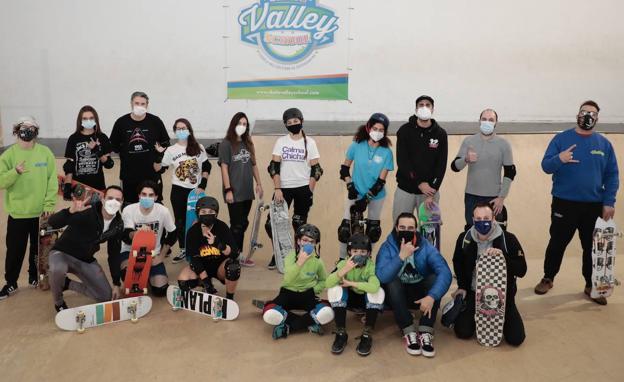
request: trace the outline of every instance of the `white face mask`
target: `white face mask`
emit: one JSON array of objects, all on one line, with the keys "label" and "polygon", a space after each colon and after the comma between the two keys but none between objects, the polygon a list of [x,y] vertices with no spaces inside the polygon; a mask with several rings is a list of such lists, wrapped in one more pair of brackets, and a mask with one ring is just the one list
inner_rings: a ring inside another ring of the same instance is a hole
[{"label": "white face mask", "polygon": [[104,202],[104,208],[106,212],[110,215],[115,215],[119,210],[121,206],[120,202],[114,199],[109,199]]},{"label": "white face mask", "polygon": [[375,142],[376,142],[380,141],[384,136],[384,133],[379,131],[372,131],[369,133],[369,137]]},{"label": "white face mask", "polygon": [[247,126],[240,124],[239,124],[235,127],[235,131],[238,136],[242,136],[246,131],[247,130]]},{"label": "white face mask", "polygon": [[430,119],[431,119],[432,113],[431,109],[430,109],[427,107],[421,107],[416,109],[416,117],[417,115],[418,119],[426,121]]},{"label": "white face mask", "polygon": [[134,106],[132,112],[135,116],[140,117],[144,116],[147,112],[147,108],[142,106]]},{"label": "white face mask", "polygon": [[488,121],[481,121],[480,124],[480,130],[482,134],[487,136],[491,135],[494,131],[495,125],[495,123]]},{"label": "white face mask", "polygon": [[95,120],[91,119],[83,119],[81,123],[82,127],[89,130],[94,128],[96,125],[96,124]]}]

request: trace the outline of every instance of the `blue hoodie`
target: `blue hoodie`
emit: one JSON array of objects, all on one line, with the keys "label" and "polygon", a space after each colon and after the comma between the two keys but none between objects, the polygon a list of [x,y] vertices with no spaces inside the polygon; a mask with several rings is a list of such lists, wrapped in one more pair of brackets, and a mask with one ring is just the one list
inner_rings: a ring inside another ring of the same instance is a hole
[{"label": "blue hoodie", "polygon": [[388,283],[398,277],[403,280],[405,267],[410,263],[417,272],[423,279],[432,274],[436,274],[436,281],[427,294],[437,301],[441,299],[448,290],[452,280],[452,274],[445,259],[440,254],[437,249],[418,233],[416,233],[418,246],[412,255],[402,262],[399,256],[399,248],[394,231],[388,235],[386,240],[381,246],[377,255],[376,262],[376,275],[382,284]]}]

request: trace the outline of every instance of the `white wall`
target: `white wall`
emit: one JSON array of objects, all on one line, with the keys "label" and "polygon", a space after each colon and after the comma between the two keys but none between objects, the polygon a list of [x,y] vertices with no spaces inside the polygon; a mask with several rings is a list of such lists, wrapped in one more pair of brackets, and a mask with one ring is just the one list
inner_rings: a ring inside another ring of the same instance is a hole
[{"label": "white wall", "polygon": [[[136,89],[146,91],[151,97],[151,111],[162,117],[168,128],[178,116],[188,117],[203,137],[220,137],[234,111],[244,110],[254,119],[279,119],[283,110],[294,103],[301,107],[307,120],[363,120],[374,111],[385,111],[393,120],[404,119],[413,112],[413,99],[424,92],[436,98],[436,116],[441,120],[463,121],[474,119],[484,106],[494,106],[505,121],[571,121],[580,102],[590,97],[602,104],[602,122],[624,122],[624,25],[621,21],[624,2],[616,0],[590,2],[578,0],[520,1],[490,0],[386,1],[352,0],[350,63],[350,103],[338,101],[225,101],[225,46],[222,36],[227,33],[222,0],[132,0],[84,1],[74,0],[1,0],[0,5],[0,116],[6,143],[10,143],[10,125],[19,116],[30,113],[40,119],[45,137],[65,137],[73,130],[77,111],[83,104],[93,104],[99,112],[105,132],[109,132],[115,119],[129,109],[129,94]],[[229,11],[232,23],[237,12]]]}]

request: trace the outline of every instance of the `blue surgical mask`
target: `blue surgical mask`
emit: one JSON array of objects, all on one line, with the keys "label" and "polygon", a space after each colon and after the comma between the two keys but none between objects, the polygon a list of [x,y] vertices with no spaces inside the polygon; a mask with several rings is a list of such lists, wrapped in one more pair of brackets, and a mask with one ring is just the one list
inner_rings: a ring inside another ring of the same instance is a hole
[{"label": "blue surgical mask", "polygon": [[182,141],[187,140],[190,135],[190,132],[187,130],[176,130],[175,134],[177,139]]},{"label": "blue surgical mask", "polygon": [[140,207],[144,208],[145,209],[150,209],[154,204],[154,199],[150,197],[140,197],[139,204],[140,202]]},{"label": "blue surgical mask", "polygon": [[82,127],[89,130],[94,128],[96,125],[96,124],[95,120],[91,119],[83,119],[81,123]]},{"label": "blue surgical mask", "polygon": [[309,243],[307,243],[302,246],[303,251],[307,253],[308,255],[312,253],[314,250],[314,245]]},{"label": "blue surgical mask", "polygon": [[492,134],[494,132],[495,124],[495,123],[488,121],[481,121],[480,126],[480,130],[482,134],[487,136]]},{"label": "blue surgical mask", "polygon": [[490,231],[492,227],[492,221],[490,220],[486,220],[482,221],[476,221],[474,222],[474,226],[478,233],[482,234],[483,235],[487,235]]}]

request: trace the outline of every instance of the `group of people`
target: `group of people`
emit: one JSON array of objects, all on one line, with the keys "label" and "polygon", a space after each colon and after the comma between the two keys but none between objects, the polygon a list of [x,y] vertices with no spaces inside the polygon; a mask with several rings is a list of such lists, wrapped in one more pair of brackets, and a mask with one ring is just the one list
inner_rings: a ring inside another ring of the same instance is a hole
[{"label": "group of people", "polygon": [[[102,131],[96,110],[88,105],[79,110],[75,131],[66,142],[63,196],[72,206],[54,213],[58,189],[56,164],[51,150],[36,141],[40,125],[32,118],[19,119],[12,129],[17,141],[0,156],[0,189],[4,189],[4,207],[8,214],[6,244],[5,285],[0,291],[0,300],[18,291],[17,281],[29,240],[29,285],[37,286],[36,256],[39,218],[44,213],[53,228],[66,227],[49,254],[50,283],[56,311],[67,308],[62,292],[69,289],[101,301],[119,298],[133,236],[139,230],[153,231],[158,240],[149,280],[152,295],[165,296],[169,281],[164,261],[177,241],[180,251],[172,256],[172,263],[190,260],[177,277],[181,289],[201,287],[208,293],[218,292],[212,283],[215,278],[225,285],[227,298],[233,299],[242,266],[254,266],[254,261],[239,259],[253,199],[264,197],[248,116],[241,112],[234,114],[217,152],[209,152],[196,139],[190,122],[182,117],[173,123],[174,145],[161,119],[147,112],[149,97],[139,91],[131,95],[131,112],[116,120],[110,138]],[[383,113],[375,113],[356,132],[338,174],[346,186],[343,218],[337,229],[340,251],[335,269],[328,274],[320,257],[321,230],[307,221],[318,182],[323,174],[316,140],[305,135],[303,113],[294,107],[283,112],[283,124],[289,133],[276,140],[267,170],[273,183],[273,200],[293,205],[292,220],[296,247],[286,256],[284,278],[278,295],[264,305],[263,319],[272,326],[275,340],[304,329],[319,334],[323,326],[335,319],[335,338],[330,351],[341,354],[347,345],[346,309],[362,311],[364,325],[357,349],[359,355],[371,354],[373,326],[382,310],[391,308],[408,354],[434,357],[434,327],[441,300],[451,285],[452,273],[443,255],[420,232],[414,210],[422,204],[432,209],[439,200],[448,157],[447,133],[433,118],[434,99],[425,95],[416,98],[414,115],[398,130],[396,144],[397,184],[392,211],[394,225],[373,259],[373,246],[382,238],[381,213],[386,196],[385,183],[395,164],[388,135],[389,119]],[[518,346],[526,339],[522,319],[515,303],[516,277],[523,277],[528,269],[519,240],[496,220],[504,211],[505,200],[516,174],[511,145],[495,132],[499,117],[494,109],[484,109],[479,116],[479,132],[466,138],[449,166],[455,173],[469,167],[465,195],[465,229],[457,238],[452,263],[458,286],[451,296],[462,295],[466,306],[455,318],[454,331],[458,338],[471,338],[475,332],[475,265],[480,256],[503,256],[507,265],[507,295],[503,333],[507,343]],[[577,114],[577,126],[554,136],[542,160],[543,171],[553,175],[551,236],[545,255],[544,274],[534,293],[548,293],[561,264],[565,249],[577,229],[583,246],[583,271],[586,295],[591,289],[591,249],[593,225],[597,217],[612,218],[619,181],[618,167],[613,147],[603,135],[594,132],[600,108],[594,101],[585,101]],[[208,156],[218,156],[222,183],[222,195],[230,215],[229,225],[218,219],[220,203],[209,195],[197,200],[197,222],[186,232],[186,203],[191,190],[206,190],[212,168]],[[72,196],[72,179],[104,192],[103,200],[87,201]],[[120,155],[120,185],[105,185],[104,170],[114,167],[112,152]],[[94,256],[106,241],[112,288]],[[170,199],[174,216],[163,204],[162,175],[171,167]],[[355,230],[351,217],[354,210],[367,215],[364,230]],[[417,325],[414,321],[413,308],[423,312]],[[602,297],[591,300],[602,305],[608,302]],[[320,293],[327,289],[327,301],[320,300]],[[267,218],[266,231],[271,238],[270,222]],[[272,257],[268,268],[276,267]],[[67,278],[69,272],[80,280]]]}]

